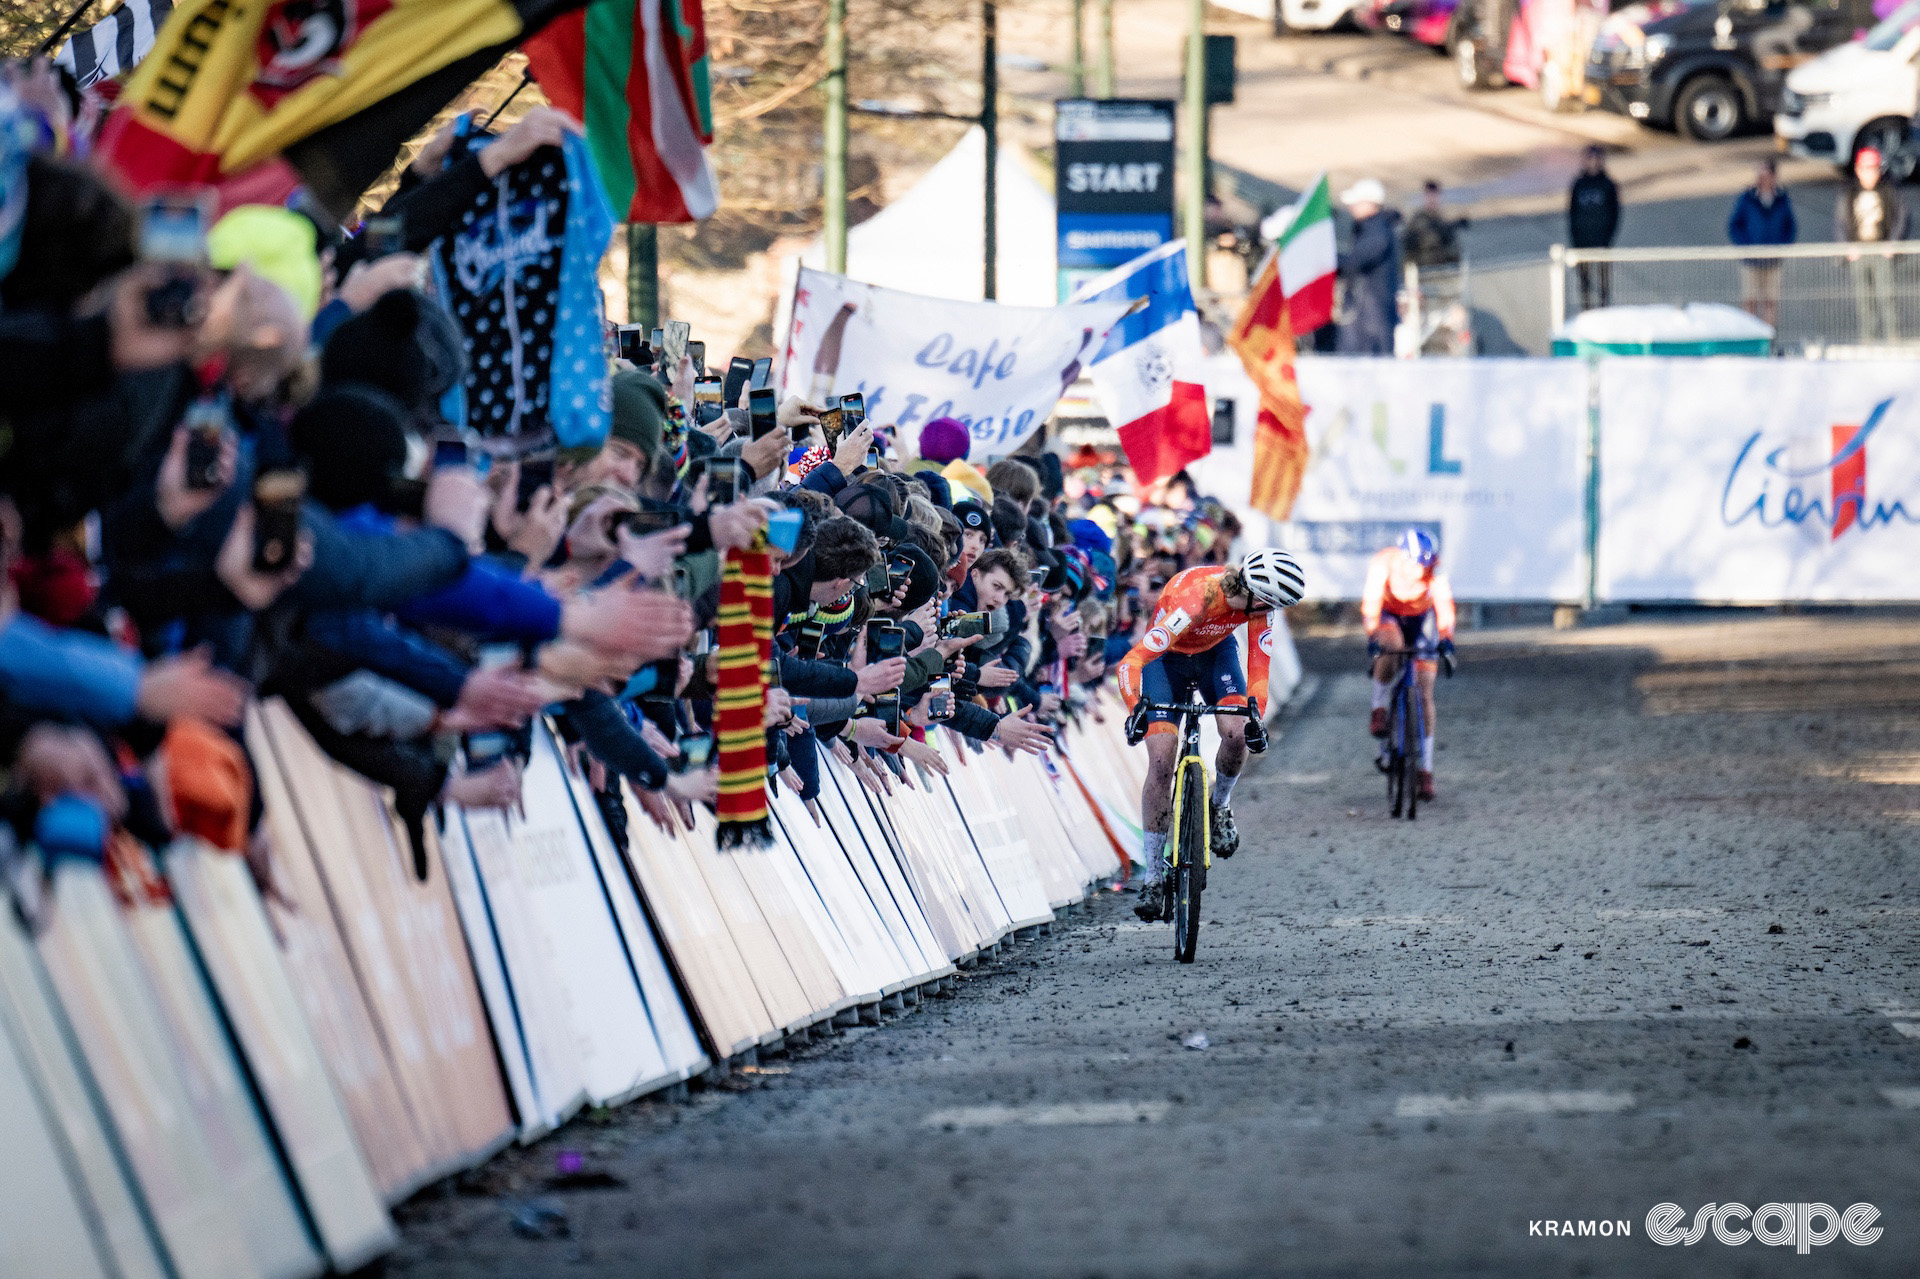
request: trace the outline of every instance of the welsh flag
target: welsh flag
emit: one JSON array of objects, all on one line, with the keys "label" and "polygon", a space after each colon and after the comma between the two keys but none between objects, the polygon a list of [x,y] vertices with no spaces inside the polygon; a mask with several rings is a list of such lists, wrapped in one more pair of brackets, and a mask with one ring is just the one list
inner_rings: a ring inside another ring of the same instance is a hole
[{"label": "welsh flag", "polygon": [[1264,222],[1262,229],[1276,243],[1279,282],[1286,301],[1289,321],[1294,334],[1309,333],[1332,320],[1337,253],[1331,198],[1327,178],[1323,173],[1300,199]]},{"label": "welsh flag", "polygon": [[702,0],[595,0],[584,11],[563,16],[523,45],[532,73],[551,102],[583,121],[590,150],[612,205],[628,222],[681,223],[705,219],[718,209],[717,185],[705,151],[713,136]]}]

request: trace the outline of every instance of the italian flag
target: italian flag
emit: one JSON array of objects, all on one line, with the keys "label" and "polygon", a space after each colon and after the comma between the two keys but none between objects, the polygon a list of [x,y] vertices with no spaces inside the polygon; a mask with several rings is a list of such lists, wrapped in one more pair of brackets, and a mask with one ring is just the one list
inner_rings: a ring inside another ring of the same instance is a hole
[{"label": "italian flag", "polygon": [[1307,334],[1332,320],[1337,253],[1332,205],[1327,179],[1324,173],[1296,203],[1281,211],[1275,220],[1282,228],[1277,237],[1278,274],[1293,333]]},{"label": "italian flag", "polygon": [[552,104],[583,121],[590,150],[612,205],[628,222],[683,223],[708,218],[718,207],[717,185],[705,151],[713,136],[702,0],[596,0],[583,11],[562,17],[523,45],[534,77]]}]

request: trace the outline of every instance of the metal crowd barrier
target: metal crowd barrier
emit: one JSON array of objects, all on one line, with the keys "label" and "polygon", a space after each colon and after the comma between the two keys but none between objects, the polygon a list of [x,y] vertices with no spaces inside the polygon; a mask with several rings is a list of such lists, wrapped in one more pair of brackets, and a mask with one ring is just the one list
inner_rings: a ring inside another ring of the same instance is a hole
[{"label": "metal crowd barrier", "polygon": [[136,873],[80,856],[56,861],[48,894],[0,886],[0,1264],[0,1275],[160,1279],[299,1279],[360,1269],[397,1242],[388,1207],[426,1185],[549,1132],[585,1105],[610,1105],[756,1060],[758,1053],[909,1005],[1018,934],[1042,927],[1124,870],[1139,841],[1125,824],[1143,778],[1143,753],[1125,748],[1118,701],[1106,694],[1102,717],[1082,717],[1047,759],[937,742],[951,775],[908,771],[883,794],[823,753],[823,792],[813,810],[785,789],[773,796],[774,844],[765,850],[720,854],[709,815],[667,834],[628,800],[627,849],[612,838],[594,796],[545,723],[536,725],[522,811],[473,813],[450,808],[429,824],[429,876],[416,878],[405,833],[386,794],[326,758],[279,701],[255,708],[246,730],[276,851],[274,892],[260,894],[242,858],[185,838]]},{"label": "metal crowd barrier", "polygon": [[1920,240],[1876,244],[1810,243],[1769,247],[1723,246],[1588,249],[1552,246],[1548,276],[1548,305],[1553,328],[1596,306],[1718,302],[1744,309],[1776,328],[1775,354],[1821,358],[1871,358],[1920,349]]}]

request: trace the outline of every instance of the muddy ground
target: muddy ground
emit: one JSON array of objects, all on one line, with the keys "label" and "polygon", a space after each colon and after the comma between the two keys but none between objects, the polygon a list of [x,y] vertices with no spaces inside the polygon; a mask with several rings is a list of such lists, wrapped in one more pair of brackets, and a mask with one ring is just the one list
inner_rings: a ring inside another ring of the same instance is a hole
[{"label": "muddy ground", "polygon": [[[1462,637],[1462,674],[1441,688],[1440,798],[1413,823],[1391,820],[1367,750],[1359,641],[1335,637],[1303,644],[1311,678],[1270,755],[1256,762],[1234,797],[1245,848],[1212,875],[1198,963],[1176,965],[1166,927],[1139,924],[1114,892],[917,1011],[794,1054],[679,1103],[648,1102],[585,1121],[400,1210],[406,1240],[388,1272],[406,1276],[684,1275],[1011,1276],[1920,1274],[1920,752],[1920,616],[1825,615],[1639,621],[1571,630],[1490,630]],[[1813,1248],[1652,1243],[1645,1224],[1652,1207],[1808,1202],[1878,1207],[1879,1241]],[[561,1150],[621,1184],[568,1192],[545,1187]],[[558,1211],[568,1234],[534,1241],[514,1232],[530,1203]]]}]

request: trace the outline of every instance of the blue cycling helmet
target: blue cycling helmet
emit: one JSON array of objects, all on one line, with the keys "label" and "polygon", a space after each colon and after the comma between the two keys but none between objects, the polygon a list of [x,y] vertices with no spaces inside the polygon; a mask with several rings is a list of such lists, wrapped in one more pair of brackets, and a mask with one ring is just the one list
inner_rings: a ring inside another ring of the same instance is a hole
[{"label": "blue cycling helmet", "polygon": [[1410,528],[1403,533],[1398,544],[1399,548],[1424,568],[1430,568],[1437,562],[1438,556],[1437,548],[1431,536],[1423,530]]}]

